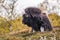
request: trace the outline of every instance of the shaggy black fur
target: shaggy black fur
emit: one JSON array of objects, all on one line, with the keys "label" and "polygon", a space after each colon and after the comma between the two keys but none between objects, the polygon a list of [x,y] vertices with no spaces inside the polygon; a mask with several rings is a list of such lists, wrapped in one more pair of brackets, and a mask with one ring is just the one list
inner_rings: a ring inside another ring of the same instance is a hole
[{"label": "shaggy black fur", "polygon": [[50,22],[48,18],[45,14],[46,13],[41,13],[41,10],[37,8],[33,7],[29,7],[25,9],[25,14],[23,14],[23,21],[22,19],[23,24],[25,24],[31,27],[32,27],[32,29],[36,31],[40,31],[40,28],[41,26],[44,27],[44,31],[46,31],[48,29],[50,32],[52,29]]}]

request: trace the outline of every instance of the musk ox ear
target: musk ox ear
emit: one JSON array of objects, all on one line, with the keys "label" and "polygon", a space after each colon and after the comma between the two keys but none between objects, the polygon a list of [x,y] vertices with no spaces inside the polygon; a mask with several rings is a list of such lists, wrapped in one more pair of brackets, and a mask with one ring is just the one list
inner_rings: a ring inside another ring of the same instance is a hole
[{"label": "musk ox ear", "polygon": [[25,13],[30,14],[40,14],[41,12],[42,11],[38,8],[34,7],[29,7],[25,9]]}]

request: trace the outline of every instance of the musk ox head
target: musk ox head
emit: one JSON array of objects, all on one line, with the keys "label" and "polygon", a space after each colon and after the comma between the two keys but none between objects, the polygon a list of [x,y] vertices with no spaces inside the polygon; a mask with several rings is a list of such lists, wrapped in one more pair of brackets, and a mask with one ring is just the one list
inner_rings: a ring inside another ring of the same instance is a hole
[{"label": "musk ox head", "polygon": [[39,17],[37,16],[41,14],[41,10],[39,8],[33,7],[29,7],[25,9],[25,14],[23,14],[23,23],[25,24],[29,24],[27,23],[34,21],[32,20],[37,21],[35,20]]}]

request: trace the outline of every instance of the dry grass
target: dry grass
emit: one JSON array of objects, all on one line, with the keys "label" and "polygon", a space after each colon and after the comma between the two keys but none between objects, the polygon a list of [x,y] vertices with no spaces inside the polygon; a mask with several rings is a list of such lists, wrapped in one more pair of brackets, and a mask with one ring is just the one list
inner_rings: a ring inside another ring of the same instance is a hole
[{"label": "dry grass", "polygon": [[[60,40],[60,29],[54,29],[54,30],[50,32],[48,31],[41,33],[43,32],[37,32],[31,33],[24,31],[26,32],[19,32],[15,34],[12,34],[0,35],[0,40],[40,40],[42,38],[46,37],[46,40],[51,40],[57,38],[56,39],[56,40]],[[51,39],[51,38],[52,38],[53,39]]]}]

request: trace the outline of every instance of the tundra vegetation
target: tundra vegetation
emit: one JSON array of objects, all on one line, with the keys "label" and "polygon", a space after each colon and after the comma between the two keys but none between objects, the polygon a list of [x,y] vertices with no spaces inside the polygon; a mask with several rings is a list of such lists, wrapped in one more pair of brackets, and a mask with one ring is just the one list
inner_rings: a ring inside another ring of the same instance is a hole
[{"label": "tundra vegetation", "polygon": [[[54,14],[49,14],[48,16],[52,25],[53,29],[51,32],[47,31],[42,33],[43,32],[36,32],[32,33],[34,32],[30,33],[28,32],[32,29],[26,25],[22,24],[22,17],[21,16],[16,19],[15,19],[11,21],[9,21],[7,22],[5,18],[1,17],[0,18],[0,40],[43,40],[44,39],[45,40],[44,38],[46,37],[46,40],[51,40],[55,39],[53,40],[60,40],[60,34],[59,36],[60,32],[60,16],[56,15],[58,14],[52,13]],[[12,26],[12,30],[11,33],[9,29],[11,28],[9,26],[11,25],[8,23],[11,23]]]}]

